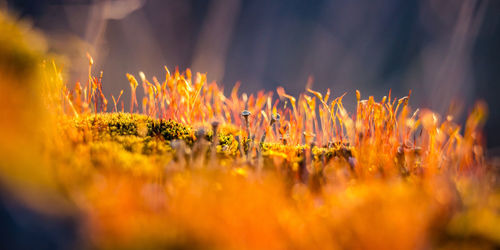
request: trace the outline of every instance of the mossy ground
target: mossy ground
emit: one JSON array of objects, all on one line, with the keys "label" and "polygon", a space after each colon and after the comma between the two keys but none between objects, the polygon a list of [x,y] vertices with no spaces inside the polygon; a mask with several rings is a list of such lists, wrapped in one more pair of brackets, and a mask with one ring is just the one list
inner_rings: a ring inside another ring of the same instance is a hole
[{"label": "mossy ground", "polygon": [[[119,113],[102,113],[82,116],[74,119],[72,125],[78,132],[83,142],[90,143],[93,147],[104,142],[111,142],[120,145],[122,149],[132,153],[138,153],[146,155],[156,154],[161,155],[166,155],[173,152],[171,143],[177,140],[184,141],[186,148],[192,148],[194,143],[204,141],[212,144],[214,131],[203,128],[194,128],[188,125],[170,120],[155,119],[141,114]],[[218,154],[233,157],[246,155],[252,146],[257,151],[265,158],[281,157],[292,164],[299,163],[304,160],[306,150],[310,152],[312,161],[328,161],[335,158],[348,161],[353,156],[352,152],[354,148],[339,143],[333,144],[328,147],[319,147],[312,145],[299,145],[295,146],[272,142],[259,142],[246,138],[239,140],[238,130],[230,127],[226,128],[222,127],[217,130],[218,144],[216,148]],[[207,156],[212,148],[207,147]],[[196,133],[201,138],[196,138]]]}]

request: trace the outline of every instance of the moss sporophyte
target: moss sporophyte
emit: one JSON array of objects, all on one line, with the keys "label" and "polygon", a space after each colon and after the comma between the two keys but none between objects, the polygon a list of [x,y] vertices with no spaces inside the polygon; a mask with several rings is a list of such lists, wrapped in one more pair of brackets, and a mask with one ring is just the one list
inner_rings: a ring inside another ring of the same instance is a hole
[{"label": "moss sporophyte", "polygon": [[[52,238],[52,226],[74,218],[80,240],[77,248],[118,249],[401,249],[446,249],[467,248],[498,249],[500,245],[500,196],[497,173],[486,157],[482,130],[487,112],[486,104],[478,102],[464,124],[455,123],[453,114],[439,114],[427,109],[411,109],[411,95],[397,99],[391,92],[381,98],[370,96],[364,99],[358,90],[355,95],[355,109],[349,111],[344,106],[345,93],[335,98],[329,89],[322,93],[308,88],[298,96],[292,96],[281,87],[269,92],[261,91],[254,94],[241,93],[238,84],[228,92],[215,82],[209,82],[205,74],[165,69],[164,78],[126,74],[124,88],[108,102],[103,90],[106,82],[102,72],[94,73],[95,62],[89,54],[88,78],[70,87],[57,63],[40,62],[44,52],[35,50],[42,42],[30,38],[28,25],[20,25],[0,13],[0,54],[0,100],[2,104],[0,124],[0,177],[5,204],[10,195],[43,216],[41,230]],[[29,221],[13,219],[19,230]],[[18,215],[17,210],[7,209],[7,214]]]},{"label": "moss sporophyte", "polygon": [[[239,237],[227,238],[218,223],[209,219],[214,214],[219,214],[227,226],[236,232],[249,234],[255,247],[262,247],[263,229],[273,244],[312,247],[315,238],[300,230],[299,224],[323,236],[321,243],[332,233],[347,238],[328,241],[333,246],[385,246],[410,247],[426,238],[430,225],[440,225],[439,235],[448,235],[447,225],[470,219],[467,214],[452,220],[459,213],[457,201],[470,195],[461,191],[471,180],[467,175],[486,176],[480,133],[486,112],[484,105],[478,103],[462,134],[460,127],[450,119],[440,120],[439,115],[429,110],[410,110],[409,97],[395,98],[390,94],[377,102],[372,96],[363,101],[358,91],[356,114],[350,114],[343,106],[342,97],[330,98],[330,91],[324,94],[311,90],[295,98],[278,88],[279,99],[273,99],[272,92],[254,95],[238,94],[237,85],[227,98],[216,83],[207,84],[205,75],[199,74],[193,79],[189,70],[182,74],[177,70],[171,74],[168,70],[163,83],[155,79],[151,82],[141,73],[142,85],[129,75],[133,96],[137,86],[142,86],[146,95],[140,104],[132,97],[131,111],[142,110],[141,114],[117,112],[117,100],[113,113],[101,112],[93,106],[95,94],[88,101],[77,95],[68,96],[62,110],[70,111],[63,120],[73,120],[65,128],[74,149],[73,154],[88,155],[87,171],[121,176],[130,187],[155,183],[157,190],[145,198],[150,202],[167,199],[157,214],[145,213],[145,218],[166,218],[180,224],[159,223],[154,230],[175,230],[186,227],[190,228],[188,235],[203,240],[205,234],[216,237],[215,244],[238,247],[246,242]],[[403,230],[406,237],[398,241],[386,234],[369,230],[367,220],[381,228]],[[136,231],[112,228],[111,219],[103,219],[94,226],[135,236],[139,235]],[[348,240],[345,228],[359,236],[363,240]],[[140,200],[129,200],[131,206],[148,206]],[[90,213],[101,212],[102,208],[91,205]],[[494,242],[489,230],[480,235]],[[117,224],[133,223],[128,218]],[[413,214],[420,214],[420,219],[414,220]],[[99,202],[101,198],[92,198],[92,203]],[[262,217],[256,225],[254,216]],[[189,210],[193,206],[204,210]],[[124,202],[126,195],[116,202]],[[436,244],[429,240],[423,240],[429,244]],[[367,211],[375,216],[367,217]],[[99,187],[89,183],[90,188]]]},{"label": "moss sporophyte", "polygon": [[[240,94],[237,85],[227,97],[219,84],[207,82],[205,74],[176,71],[166,71],[164,80],[150,79],[141,73],[139,82],[133,75],[127,75],[131,89],[131,103],[129,113],[125,113],[122,92],[113,101],[113,112],[108,113],[102,93],[102,79],[89,73],[88,84],[76,85],[73,91],[61,86],[63,100],[59,102],[58,131],[55,163],[62,185],[91,220],[92,239],[100,247],[124,246],[120,238],[141,245],[146,241],[155,246],[166,244],[186,244],[182,239],[194,239],[202,245],[217,248],[266,248],[312,248],[323,245],[333,248],[407,248],[439,246],[429,234],[436,234],[445,242],[465,241],[470,231],[487,246],[498,244],[497,229],[490,221],[498,220],[495,196],[491,182],[485,182],[491,175],[485,162],[481,131],[486,114],[486,106],[479,102],[463,128],[449,116],[443,120],[431,110],[411,110],[410,97],[396,98],[389,94],[378,101],[373,97],[363,100],[360,91],[356,93],[356,111],[351,114],[343,105],[343,95],[333,98],[330,91],[320,93],[310,89],[296,97],[287,94],[283,88],[278,88],[276,93]],[[479,180],[490,184],[483,190],[472,184]],[[140,87],[145,94],[141,102],[135,95]],[[49,74],[58,68],[44,68]],[[464,222],[474,226],[463,229]],[[473,197],[487,197],[480,201]]]}]

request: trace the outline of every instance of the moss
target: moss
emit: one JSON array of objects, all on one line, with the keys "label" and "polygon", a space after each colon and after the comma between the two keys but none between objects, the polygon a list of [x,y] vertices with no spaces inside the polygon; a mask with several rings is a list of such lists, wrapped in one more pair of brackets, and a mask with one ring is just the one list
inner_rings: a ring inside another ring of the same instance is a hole
[{"label": "moss", "polygon": [[[89,132],[94,141],[113,141],[118,143],[127,151],[133,153],[139,153],[147,155],[158,154],[165,154],[171,151],[170,142],[173,140],[184,140],[188,146],[192,146],[195,140],[194,131],[192,127],[170,120],[154,119],[145,115],[124,113],[103,113],[85,116],[75,119],[75,126],[80,130]],[[259,144],[263,157],[280,157],[292,162],[300,162],[303,157],[303,150],[311,148],[306,145],[291,146],[273,142],[265,142]],[[323,156],[327,161],[336,157],[347,160],[353,156],[353,147],[340,143],[333,143],[327,147],[318,147],[314,146],[312,151],[314,160],[320,160]],[[217,152],[229,156],[236,156],[239,149],[239,143],[237,139],[237,130],[222,127],[219,131],[218,138]],[[212,142],[213,140],[213,131],[199,134],[204,135],[205,139]],[[251,143],[251,139],[245,139],[242,150],[246,153]]]},{"label": "moss", "polygon": [[349,158],[353,157],[353,153],[354,149],[353,147],[343,143],[333,143],[327,147],[314,147],[313,150],[313,154],[316,160],[318,160],[320,156],[324,156],[327,161],[329,160],[337,157],[345,160],[349,160]]},{"label": "moss", "polygon": [[[170,143],[174,140],[183,140],[188,147],[192,147],[197,139],[195,135],[195,130],[190,126],[169,120],[154,119],[145,115],[124,113],[104,113],[84,116],[75,119],[75,125],[80,132],[87,133],[90,144],[112,142],[113,147],[121,146],[126,155],[131,154],[138,154],[150,156],[170,157],[172,150]],[[310,150],[311,146],[307,145],[286,145],[276,142],[268,142],[260,143],[254,141],[254,147],[261,150],[261,154],[264,159],[279,159],[287,162],[289,167],[297,166],[303,163],[305,150]],[[239,131],[231,127],[219,127],[218,132],[218,143],[216,147],[217,153],[221,156],[225,155],[229,160],[240,154],[246,154],[253,141],[245,138],[244,145],[240,149],[238,137]],[[348,161],[353,155],[354,150],[352,146],[340,143],[332,143],[326,147],[313,146],[311,153],[313,161],[327,161],[336,158]],[[213,131],[201,128],[197,130],[196,136],[203,136],[208,142],[213,142]]]},{"label": "moss", "polygon": [[147,176],[157,173],[162,170],[155,165],[151,163],[152,158],[142,154],[123,149],[123,144],[115,141],[98,141],[100,142],[95,142],[90,145],[90,160],[93,166],[97,168],[122,171],[131,173],[138,176],[142,175]]},{"label": "moss", "polygon": [[184,140],[191,145],[194,139],[193,129],[189,126],[170,120],[157,120],[144,115],[123,113],[100,113],[102,114],[97,114],[85,116],[79,118],[75,118],[75,126],[82,131],[86,130],[91,132],[94,136],[94,139],[102,139],[106,137],[111,139],[117,136],[123,136],[156,137],[168,141],[176,139]]},{"label": "moss", "polygon": [[177,139],[185,141],[188,145],[192,145],[194,140],[194,133],[192,128],[186,125],[176,122],[172,120],[155,120],[147,124],[148,130],[147,136],[161,136],[165,140],[171,141]]},{"label": "moss", "polygon": [[147,116],[138,114],[116,113],[104,113],[98,114],[82,116],[73,120],[73,125],[80,134],[85,135],[73,143],[77,144],[82,143],[87,143],[93,146],[102,143],[111,143],[111,145],[120,146],[125,153],[148,155],[165,155],[173,150],[170,146],[170,141],[176,139],[184,140],[189,145],[193,144],[194,138],[192,128],[170,120],[166,121],[153,119]]}]

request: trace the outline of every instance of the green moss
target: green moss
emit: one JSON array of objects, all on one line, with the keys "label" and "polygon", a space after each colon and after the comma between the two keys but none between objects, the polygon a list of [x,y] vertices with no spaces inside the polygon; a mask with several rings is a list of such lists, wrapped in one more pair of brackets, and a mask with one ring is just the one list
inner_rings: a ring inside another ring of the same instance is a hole
[{"label": "green moss", "polygon": [[[124,113],[103,113],[85,116],[75,119],[75,126],[81,131],[88,133],[94,142],[99,141],[112,141],[118,143],[125,150],[132,153],[138,153],[146,155],[160,155],[165,154],[171,151],[170,142],[173,140],[183,140],[187,146],[192,146],[196,139],[194,135],[194,128],[171,120],[154,119],[144,115]],[[254,147],[260,147],[261,152],[263,157],[281,157],[293,162],[300,161],[303,157],[304,150],[309,150],[311,146],[305,145],[292,146],[273,142],[268,142],[260,143],[254,141]],[[324,159],[328,160],[336,157],[347,160],[352,156],[352,147],[339,143],[335,143],[325,147],[318,147],[314,146],[312,151],[313,159],[318,160]],[[220,129],[218,135],[218,139],[217,152],[229,156],[236,156],[239,150],[239,143],[235,131],[224,129]],[[213,142],[213,131],[198,133],[208,141]],[[245,139],[242,149],[246,154],[252,142],[251,139]]]},{"label": "green moss", "polygon": [[103,113],[84,116],[74,119],[74,127],[81,133],[86,134],[82,137],[88,139],[76,143],[82,143],[97,144],[101,142],[111,142],[121,146],[122,149],[130,153],[148,155],[164,155],[171,151],[170,141],[175,139],[184,140],[188,145],[192,145],[194,138],[192,128],[170,120],[166,121],[153,119],[147,116],[138,114],[116,113]]},{"label": "green moss", "polygon": [[147,136],[160,136],[164,139],[169,141],[177,139],[185,141],[188,145],[192,145],[194,138],[194,133],[192,128],[190,127],[171,120],[155,120],[152,122],[147,124],[148,131]]},{"label": "green moss", "polygon": [[192,128],[177,122],[170,120],[156,120],[144,115],[123,113],[103,113],[101,114],[94,114],[75,119],[75,126],[81,130],[89,130],[93,133],[94,139],[113,138],[117,136],[126,136],[153,137],[160,138],[167,141],[178,139],[186,141],[188,144],[192,144],[194,137]]}]

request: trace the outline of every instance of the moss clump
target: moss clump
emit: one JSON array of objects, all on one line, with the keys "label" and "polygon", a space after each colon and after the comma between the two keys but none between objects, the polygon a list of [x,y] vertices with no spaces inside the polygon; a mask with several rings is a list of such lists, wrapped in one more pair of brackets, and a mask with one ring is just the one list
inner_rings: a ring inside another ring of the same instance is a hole
[{"label": "moss clump", "polygon": [[143,124],[151,123],[152,119],[148,117],[143,115],[120,113],[104,113],[100,114],[97,114],[82,116],[74,119],[75,127],[81,131],[89,132],[93,135],[95,139],[99,139],[104,136],[110,136],[112,137],[122,135],[133,135],[138,136],[139,132],[138,128]]},{"label": "moss clump", "polygon": [[282,156],[285,158],[289,155],[298,155],[298,154],[302,149],[306,147],[307,146],[297,146],[285,145],[278,143],[263,143],[261,144],[263,155],[266,156]]},{"label": "moss clump", "polygon": [[73,120],[73,125],[80,136],[75,144],[86,143],[93,145],[103,143],[121,147],[121,149],[129,153],[147,155],[156,155],[160,156],[172,151],[170,144],[171,141],[176,139],[185,141],[189,146],[194,142],[193,128],[170,120],[167,121],[154,119],[145,115],[121,113],[102,113],[78,117]]},{"label": "moss clump", "polygon": [[327,161],[329,160],[337,157],[341,159],[349,160],[349,158],[353,157],[354,147],[348,145],[343,143],[333,143],[326,147],[314,147],[312,152],[315,157],[315,159],[319,159],[320,156],[324,156]]},{"label": "moss clump", "polygon": [[[164,154],[171,151],[170,142],[173,140],[183,140],[188,146],[192,146],[195,140],[194,131],[192,127],[170,120],[154,119],[145,115],[124,113],[103,113],[80,117],[75,119],[77,129],[89,133],[93,141],[112,141],[121,145],[126,151],[148,155],[157,154]],[[258,143],[254,141],[254,146],[260,148],[263,157],[271,158],[276,157],[283,158],[291,162],[300,162],[303,158],[304,150],[309,150],[311,146],[305,145],[300,145],[294,146],[271,142]],[[353,147],[340,143],[333,143],[327,147],[313,147],[312,154],[314,160],[329,160],[334,158],[338,158],[348,160],[353,156]],[[235,156],[240,151],[239,142],[237,138],[237,131],[225,128],[221,128],[218,133],[218,139],[217,152],[229,156]],[[245,138],[241,153],[247,153],[253,140]],[[203,136],[207,140],[213,143],[213,131],[209,131]]]},{"label": "moss clump", "polygon": [[123,113],[100,113],[102,114],[97,114],[80,117],[75,119],[75,125],[78,129],[83,130],[90,131],[95,139],[113,138],[117,136],[133,136],[148,137],[146,136],[161,138],[164,140],[169,141],[176,139],[184,140],[191,145],[194,139],[193,128],[171,120],[157,120],[144,115]]},{"label": "moss clump", "polygon": [[156,137],[160,136],[165,140],[169,141],[178,139],[185,141],[188,145],[192,145],[194,138],[194,133],[192,128],[186,125],[176,122],[172,120],[155,120],[147,124],[148,130],[147,135],[152,137],[156,136]]}]

